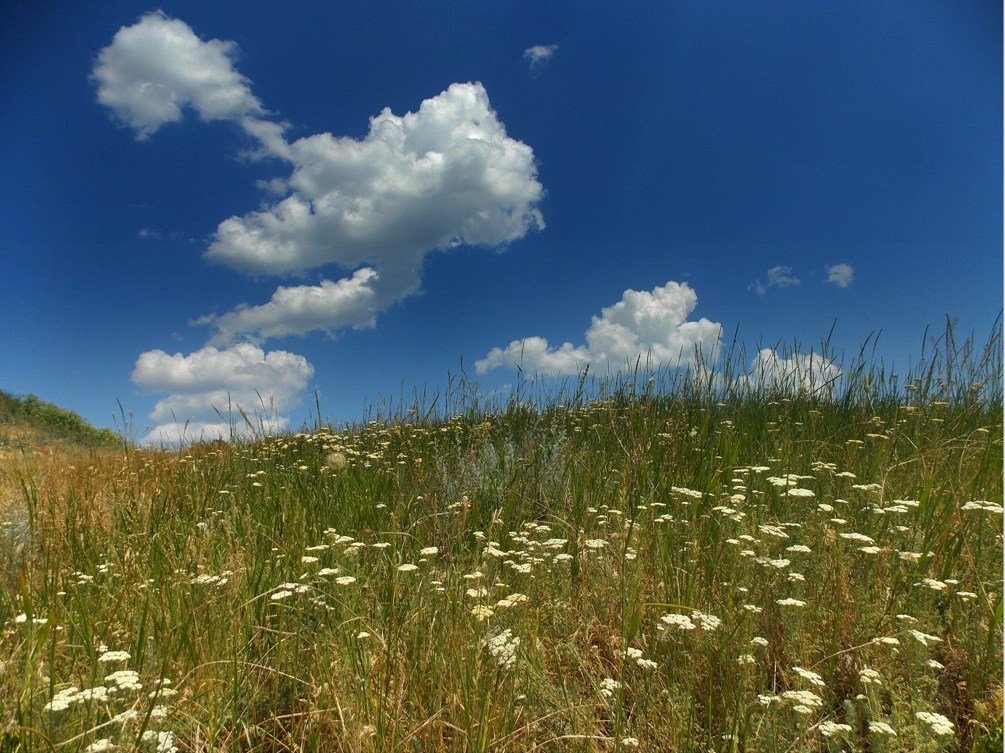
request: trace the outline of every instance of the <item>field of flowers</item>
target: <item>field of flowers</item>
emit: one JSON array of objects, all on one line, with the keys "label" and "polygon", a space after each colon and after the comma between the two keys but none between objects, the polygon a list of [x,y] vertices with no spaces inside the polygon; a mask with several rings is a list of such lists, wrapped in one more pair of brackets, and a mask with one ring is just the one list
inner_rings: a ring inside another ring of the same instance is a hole
[{"label": "field of flowers", "polygon": [[1002,750],[1002,416],[999,355],[920,371],[908,380],[861,371],[838,391],[776,384],[733,390],[698,377],[615,380],[588,401],[573,390],[545,401],[513,398],[491,409],[473,406],[437,419],[417,405],[391,418],[342,430],[325,428],[255,441],[12,462],[0,472],[0,749],[7,751],[819,751]]}]

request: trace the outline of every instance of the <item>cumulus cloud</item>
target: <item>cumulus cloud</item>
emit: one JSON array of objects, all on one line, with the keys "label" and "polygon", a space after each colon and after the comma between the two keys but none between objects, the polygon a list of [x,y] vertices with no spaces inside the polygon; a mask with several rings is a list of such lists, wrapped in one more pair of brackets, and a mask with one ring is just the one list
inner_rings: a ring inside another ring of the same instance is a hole
[{"label": "cumulus cloud", "polygon": [[833,361],[819,354],[792,354],[788,357],[781,355],[774,349],[766,348],[760,350],[752,362],[748,378],[750,386],[763,386],[770,390],[778,390],[786,392],[817,392],[827,389],[841,374],[841,368]]},{"label": "cumulus cloud", "polygon": [[824,266],[828,276],[826,282],[831,283],[840,288],[847,288],[854,280],[854,269],[850,264],[844,263],[838,263],[840,264]]},{"label": "cumulus cloud", "polygon": [[293,172],[285,181],[269,184],[272,191],[287,189],[290,195],[257,211],[221,222],[206,257],[249,273],[293,273],[330,264],[350,270],[366,264],[352,277],[315,286],[280,288],[269,303],[199,320],[219,327],[214,342],[225,343],[243,335],[263,338],[315,330],[332,331],[344,326],[372,326],[378,312],[419,290],[423,257],[431,251],[462,245],[500,246],[545,225],[536,204],[544,197],[531,148],[507,136],[481,84],[452,84],[445,92],[423,102],[417,111],[398,117],[387,109],[371,120],[369,133],[361,140],[322,134],[300,139],[288,147]]},{"label": "cumulus cloud", "polygon": [[[285,420],[277,414],[296,404],[315,370],[303,356],[280,350],[267,352],[250,343],[243,343],[224,349],[207,346],[187,355],[180,353],[170,354],[160,349],[144,352],[138,357],[132,376],[133,382],[148,392],[170,393],[157,402],[149,418],[161,424],[146,436],[153,437],[159,432],[167,437],[187,423],[209,433],[211,426],[218,426],[220,414],[239,416],[241,411],[273,427],[285,427]],[[230,426],[223,422],[229,436]]]},{"label": "cumulus cloud", "polygon": [[535,336],[512,341],[506,348],[495,347],[476,364],[477,373],[484,373],[499,367],[518,367],[526,371],[555,375],[576,373],[587,364],[601,364],[615,368],[633,364],[639,357],[654,364],[684,365],[694,363],[698,353],[704,359],[715,359],[723,326],[704,317],[695,322],[687,319],[697,305],[697,294],[688,284],[671,281],[650,291],[625,290],[620,301],[602,310],[600,316],[594,316],[585,336],[586,344],[577,347],[567,342],[556,348],[551,347],[546,339]]},{"label": "cumulus cloud", "polygon": [[558,49],[558,44],[550,45],[535,45],[523,51],[523,58],[529,62],[531,69],[535,69],[550,59]]},{"label": "cumulus cloud", "polygon": [[280,149],[282,126],[267,120],[265,108],[250,90],[250,82],[233,67],[237,49],[233,42],[218,40],[203,41],[183,22],[157,11],[146,14],[135,25],[120,28],[110,45],[99,52],[91,78],[98,84],[98,101],[110,109],[120,121],[135,131],[139,139],[146,139],[165,124],[181,120],[186,108],[194,110],[204,121],[235,120],[251,135]]},{"label": "cumulus cloud", "polygon": [[763,295],[770,289],[776,287],[782,288],[801,284],[800,279],[792,274],[792,268],[788,266],[775,266],[766,271],[766,282],[762,282],[760,279],[755,280],[747,289],[752,289],[759,295]]},{"label": "cumulus cloud", "polygon": [[416,267],[426,252],[465,244],[495,246],[523,237],[530,229],[543,227],[543,220],[536,206],[543,196],[531,147],[509,137],[492,107],[481,83],[452,84],[447,90],[421,103],[418,111],[399,116],[386,109],[371,119],[368,134],[360,140],[323,133],[300,139],[289,145],[289,158],[294,170],[285,183],[291,195],[260,210],[221,222],[206,257],[249,273],[293,273],[333,263],[348,269],[367,263],[380,271]]}]

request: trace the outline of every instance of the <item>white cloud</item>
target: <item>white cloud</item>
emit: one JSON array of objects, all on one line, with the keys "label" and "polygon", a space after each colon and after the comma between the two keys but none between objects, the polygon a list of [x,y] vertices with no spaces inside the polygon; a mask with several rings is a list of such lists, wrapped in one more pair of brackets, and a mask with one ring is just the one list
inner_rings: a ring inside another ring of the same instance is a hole
[{"label": "white cloud", "polygon": [[831,266],[829,265],[824,268],[828,275],[826,282],[835,284],[838,288],[847,288],[854,280],[854,270],[852,266],[846,263],[841,263]]},{"label": "white cloud", "polygon": [[225,349],[207,346],[187,355],[181,353],[169,354],[162,350],[153,350],[142,353],[138,358],[132,376],[133,383],[150,392],[165,392],[169,394],[157,402],[149,418],[160,423],[148,436],[162,430],[170,435],[172,424],[196,426],[208,432],[210,427],[219,425],[220,416],[234,415],[241,424],[240,412],[265,422],[267,426],[284,426],[286,421],[277,414],[298,403],[301,393],[315,372],[305,357],[284,351],[266,352],[251,343],[242,343]]},{"label": "white cloud", "polygon": [[758,295],[764,295],[770,288],[777,287],[782,288],[801,284],[801,280],[792,274],[792,268],[788,266],[775,266],[766,271],[767,282],[763,282],[759,279],[756,280],[747,288],[755,290]]},{"label": "white cloud", "polygon": [[553,375],[578,373],[584,366],[594,360],[593,354],[584,346],[573,346],[569,341],[556,348],[551,348],[545,338],[533,336],[511,342],[505,349],[497,347],[493,348],[485,357],[476,362],[476,373],[485,373],[495,368],[504,367],[518,368],[527,372]]},{"label": "white cloud", "polygon": [[819,354],[793,354],[787,358],[778,354],[775,349],[766,348],[760,350],[752,362],[747,378],[750,385],[788,392],[818,392],[827,389],[842,372],[840,367],[832,361]]},{"label": "white cloud", "polygon": [[282,126],[264,119],[266,112],[249,87],[249,81],[233,68],[237,47],[233,42],[217,40],[202,41],[187,24],[157,11],[146,14],[135,25],[120,28],[109,46],[100,51],[91,77],[98,83],[98,101],[111,109],[119,120],[136,131],[138,138],[145,139],[165,124],[180,120],[186,107],[193,109],[204,121],[233,120],[262,141],[278,145],[281,141]]},{"label": "white cloud", "polygon": [[217,331],[209,344],[229,344],[242,334],[260,340],[294,334],[301,335],[314,330],[321,330],[331,333],[343,327],[362,329],[373,327],[376,321],[376,312],[390,304],[382,295],[384,291],[379,285],[378,275],[372,268],[364,267],[351,276],[337,281],[323,280],[316,286],[279,287],[268,303],[253,307],[241,306],[223,315],[206,315],[193,322],[199,325],[213,325]]},{"label": "white cloud", "polygon": [[191,443],[218,440],[229,440],[233,438],[245,439],[280,433],[286,429],[288,424],[286,418],[266,418],[262,419],[252,418],[250,427],[239,415],[233,423],[192,421],[184,422],[172,422],[156,425],[139,440],[142,445],[165,446],[174,447]]},{"label": "white cloud", "polygon": [[214,342],[227,342],[246,334],[264,338],[319,329],[330,331],[343,326],[372,326],[375,314],[419,289],[422,262],[426,252],[462,245],[500,246],[545,225],[536,204],[544,197],[531,148],[507,136],[480,84],[452,84],[445,92],[423,102],[418,111],[398,117],[386,109],[371,120],[369,134],[361,140],[322,134],[300,139],[289,146],[289,160],[295,167],[287,180],[270,183],[271,190],[286,188],[291,195],[258,211],[221,222],[206,257],[249,273],[286,274],[333,263],[347,270],[366,264],[368,279],[348,278],[315,286],[280,289],[269,303],[200,320],[220,328]]},{"label": "white cloud", "polygon": [[523,51],[523,59],[528,60],[532,70],[541,65],[552,57],[559,47],[555,44],[550,45],[535,45]]},{"label": "white cloud", "polygon": [[476,371],[481,374],[499,367],[519,367],[526,371],[550,374],[575,374],[587,363],[618,368],[634,363],[639,357],[654,364],[684,365],[694,363],[697,349],[703,360],[714,360],[723,326],[705,318],[695,321],[686,321],[697,305],[697,294],[686,283],[670,282],[651,291],[626,290],[618,303],[602,309],[600,316],[594,316],[585,336],[586,345],[575,346],[567,342],[553,349],[544,338],[535,336],[513,341],[504,348],[495,347],[482,359],[476,362]]},{"label": "white cloud", "polygon": [[290,143],[288,160],[294,168],[286,183],[291,195],[258,211],[221,221],[206,257],[249,273],[293,273],[333,263],[349,270],[365,263],[381,271],[418,267],[425,252],[464,244],[494,246],[523,237],[530,229],[543,227],[542,216],[535,206],[543,196],[531,147],[507,136],[480,83],[452,84],[447,90],[423,102],[418,111],[399,116],[386,109],[371,119],[369,133],[360,140],[323,133]]}]

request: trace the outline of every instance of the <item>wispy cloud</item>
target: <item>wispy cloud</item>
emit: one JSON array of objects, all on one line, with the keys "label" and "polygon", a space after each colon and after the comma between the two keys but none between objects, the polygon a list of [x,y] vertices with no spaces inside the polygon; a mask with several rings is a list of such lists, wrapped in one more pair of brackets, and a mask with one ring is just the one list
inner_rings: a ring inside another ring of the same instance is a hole
[{"label": "wispy cloud", "polygon": [[769,289],[777,287],[781,288],[798,285],[802,282],[800,279],[792,274],[792,267],[786,266],[775,266],[766,271],[766,281],[762,282],[759,278],[747,287],[753,290],[759,295],[764,295]]},{"label": "wispy cloud", "polygon": [[526,49],[523,53],[523,58],[528,61],[532,70],[537,68],[552,58],[554,54],[558,49],[558,44],[550,45],[536,45]]},{"label": "wispy cloud", "polygon": [[686,284],[671,281],[650,291],[625,290],[619,302],[602,309],[600,316],[594,316],[585,336],[586,344],[577,346],[567,342],[556,348],[550,346],[546,339],[536,336],[515,340],[504,348],[496,347],[475,364],[477,373],[485,373],[496,368],[507,367],[553,375],[577,373],[587,364],[604,367],[620,368],[641,358],[654,364],[684,365],[695,362],[696,350],[706,359],[714,359],[722,332],[722,325],[704,318],[694,322],[687,319],[697,305],[697,293]]},{"label": "wispy cloud", "polygon": [[826,282],[831,283],[840,288],[847,288],[854,280],[854,269],[850,264],[844,263],[840,263],[832,266],[829,265],[824,268],[828,275]]}]

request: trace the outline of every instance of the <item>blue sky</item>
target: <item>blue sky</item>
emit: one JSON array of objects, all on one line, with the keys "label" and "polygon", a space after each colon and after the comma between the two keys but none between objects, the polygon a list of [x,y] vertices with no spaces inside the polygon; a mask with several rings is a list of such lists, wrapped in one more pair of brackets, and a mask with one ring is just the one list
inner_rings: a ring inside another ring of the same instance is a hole
[{"label": "blue sky", "polygon": [[640,3],[618,7],[593,3],[134,3],[7,6],[0,43],[3,204],[0,208],[0,389],[40,395],[109,426],[119,400],[133,415],[139,436],[170,437],[176,420],[211,434],[221,394],[248,405],[256,392],[272,397],[290,427],[300,426],[317,390],[328,418],[357,419],[366,404],[422,384],[434,389],[462,364],[489,389],[513,382],[518,353],[525,369],[568,375],[587,362],[600,371],[644,350],[667,360],[739,335],[751,347],[797,342],[807,355],[835,323],[833,345],[850,350],[881,330],[879,356],[901,369],[918,352],[924,328],[954,317],[961,331],[987,333],[1002,306],[1002,14],[1000,2]]}]

